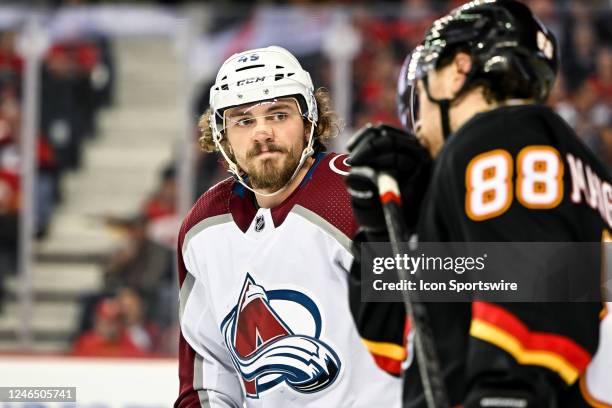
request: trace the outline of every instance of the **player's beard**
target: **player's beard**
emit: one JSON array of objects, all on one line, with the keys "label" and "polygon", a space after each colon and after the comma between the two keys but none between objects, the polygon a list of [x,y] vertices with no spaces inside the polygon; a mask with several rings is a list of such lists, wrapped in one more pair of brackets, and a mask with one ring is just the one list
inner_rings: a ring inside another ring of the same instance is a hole
[{"label": "player's beard", "polygon": [[247,161],[246,172],[248,175],[251,186],[256,189],[273,190],[278,190],[282,188],[289,182],[297,167],[304,145],[304,140],[301,147],[296,145],[289,149],[284,148],[273,143],[265,143],[267,152],[278,152],[283,156],[258,160],[257,157],[262,151],[263,146],[259,143],[249,150],[246,157]]}]

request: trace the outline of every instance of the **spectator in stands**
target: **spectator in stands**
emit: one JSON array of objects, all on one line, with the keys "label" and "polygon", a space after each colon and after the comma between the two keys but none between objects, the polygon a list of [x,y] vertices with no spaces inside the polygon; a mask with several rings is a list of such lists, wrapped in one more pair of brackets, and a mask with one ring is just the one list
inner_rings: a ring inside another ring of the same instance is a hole
[{"label": "spectator in stands", "polygon": [[19,213],[21,207],[20,154],[18,144],[19,105],[15,102],[13,93],[8,91],[9,86],[5,84],[0,90],[0,308],[3,302],[4,292],[4,283],[7,276],[16,272],[17,264]]},{"label": "spectator in stands", "polygon": [[573,102],[576,110],[576,119],[575,123],[570,123],[579,135],[594,151],[598,150],[599,137],[598,139],[599,130],[607,123],[610,116],[610,109],[609,105],[603,102],[599,98],[592,82],[588,81],[584,81],[574,94]]},{"label": "spectator in stands", "polygon": [[174,250],[176,243],[176,232],[180,226],[180,220],[177,213],[178,189],[174,164],[170,164],[164,168],[160,174],[159,182],[151,196],[145,201],[143,211],[148,223],[147,230],[148,237],[153,241],[170,249]]},{"label": "spectator in stands", "polygon": [[612,45],[608,45],[598,49],[597,53],[595,73],[589,78],[589,80],[599,100],[609,106],[612,105]]},{"label": "spectator in stands", "polygon": [[82,144],[85,131],[85,119],[81,114],[80,102],[76,97],[76,89],[78,81],[78,66],[69,49],[59,46],[54,46],[49,52],[43,64],[43,70],[41,96],[41,117],[43,133],[48,134],[58,157],[59,164],[61,170],[74,169],[78,168],[80,164]]},{"label": "spectator in stands", "polygon": [[120,248],[112,255],[106,271],[106,291],[115,291],[124,286],[132,287],[142,294],[146,304],[156,304],[160,284],[172,274],[172,264],[173,256],[171,250],[151,240],[147,233],[147,218],[141,214],[130,218],[121,220],[111,220],[111,225],[113,224],[121,230],[124,236],[124,241]]},{"label": "spectator in stands", "polygon": [[0,82],[5,83],[9,82],[18,85],[20,80],[24,65],[23,59],[16,53],[15,45],[16,31],[8,30],[0,33]]},{"label": "spectator in stands", "polygon": [[7,276],[16,271],[17,253],[19,202],[19,178],[17,166],[17,157],[12,140],[11,130],[7,120],[0,116],[0,308],[2,307],[4,294],[4,282]]},{"label": "spectator in stands", "polygon": [[122,322],[121,309],[119,302],[115,299],[104,299],[97,305],[96,310],[94,329],[81,335],[74,344],[72,354],[78,356],[121,357],[140,357],[148,355],[147,351],[138,347],[127,333]]},{"label": "spectator in stands", "polygon": [[[44,236],[49,225],[55,203],[55,185],[56,170],[55,153],[47,138],[40,134],[36,141],[37,177],[37,182],[35,186],[35,233],[38,238]],[[19,179],[20,167],[20,156],[21,122],[22,118],[20,104],[10,86],[0,91],[0,122],[3,134],[0,138],[4,139],[3,147],[4,165],[0,164],[5,170],[9,169]]]},{"label": "spectator in stands", "polygon": [[15,50],[15,32],[11,30],[0,32],[0,308],[2,304],[3,292],[3,282],[7,275],[16,271],[18,222],[20,189],[19,176],[19,156],[15,140],[14,115],[10,115],[20,106],[14,102],[17,96],[18,86],[23,68],[23,61],[17,54]]},{"label": "spectator in stands", "polygon": [[562,73],[559,73],[553,88],[549,96],[548,104],[571,126],[574,127],[578,120],[578,113],[573,101],[573,97],[567,91],[565,84],[565,79]]},{"label": "spectator in stands", "polygon": [[176,173],[174,165],[170,164],[163,169],[160,175],[159,183],[157,187],[145,204],[145,213],[148,219],[151,220],[174,214],[176,211],[176,194],[177,190],[176,181]]},{"label": "spectator in stands", "polygon": [[159,336],[159,328],[153,323],[148,320],[146,312],[147,306],[142,298],[137,291],[131,288],[126,287],[119,290],[116,298],[119,305],[125,328],[126,334],[132,342],[141,350],[148,352],[154,352],[158,350]]},{"label": "spectator in stands", "polygon": [[576,18],[567,28],[565,44],[562,48],[562,63],[561,67],[566,78],[569,92],[573,92],[579,88],[587,78],[595,72],[595,60],[597,43],[597,39],[594,33],[591,20],[585,20],[582,16],[580,19]]}]

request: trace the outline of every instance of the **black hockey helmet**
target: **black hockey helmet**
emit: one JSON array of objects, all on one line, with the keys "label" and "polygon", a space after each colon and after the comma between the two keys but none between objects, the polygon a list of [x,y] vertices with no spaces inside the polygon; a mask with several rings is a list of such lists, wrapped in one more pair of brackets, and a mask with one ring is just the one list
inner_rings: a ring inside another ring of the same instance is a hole
[{"label": "black hockey helmet", "polygon": [[423,41],[406,59],[402,68],[398,85],[398,110],[403,123],[415,119],[415,100],[414,87],[419,79],[426,79],[427,72],[440,66],[441,61],[460,50],[470,54],[472,58],[472,68],[462,89],[457,96],[467,89],[476,79],[497,74],[502,75],[512,73],[519,76],[532,86],[533,94],[531,98],[538,102],[545,100],[553,86],[558,66],[558,56],[556,40],[554,36],[532,13],[527,6],[515,0],[476,0],[468,3],[452,11],[447,15],[435,21],[427,32]]}]

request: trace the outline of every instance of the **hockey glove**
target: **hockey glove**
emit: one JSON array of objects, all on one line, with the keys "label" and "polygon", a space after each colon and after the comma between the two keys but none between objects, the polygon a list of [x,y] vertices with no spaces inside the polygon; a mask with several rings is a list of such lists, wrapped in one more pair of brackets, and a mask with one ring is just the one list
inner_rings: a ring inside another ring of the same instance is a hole
[{"label": "hockey glove", "polygon": [[356,220],[369,236],[380,236],[386,234],[386,225],[376,182],[378,172],[387,172],[396,178],[400,187],[403,203],[404,214],[409,230],[413,231],[417,220],[419,207],[426,190],[429,179],[432,160],[428,152],[419,142],[413,134],[384,124],[374,126],[368,125],[357,132],[349,141],[347,147],[350,153],[349,160],[352,167],[346,179]]}]

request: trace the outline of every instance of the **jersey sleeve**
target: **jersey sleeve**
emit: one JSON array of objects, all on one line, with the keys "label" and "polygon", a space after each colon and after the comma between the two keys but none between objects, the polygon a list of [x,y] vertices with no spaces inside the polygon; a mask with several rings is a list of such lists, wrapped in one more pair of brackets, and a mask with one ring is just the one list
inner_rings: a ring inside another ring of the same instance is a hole
[{"label": "jersey sleeve", "polygon": [[410,326],[403,303],[399,302],[388,302],[368,301],[362,297],[361,264],[361,251],[369,251],[369,246],[365,239],[365,234],[361,231],[354,238],[352,251],[355,255],[351,267],[349,279],[349,301],[352,316],[362,341],[370,353],[378,367],[393,376],[400,376],[402,372],[402,365],[408,357],[407,342]]},{"label": "jersey sleeve", "polygon": [[[511,135],[491,133],[491,129],[478,129],[470,135],[459,135],[466,140],[452,142],[435,171],[432,186],[432,208],[428,212],[423,240],[459,242],[545,242],[576,241],[571,221],[561,209],[568,181],[563,178],[563,160],[555,144],[546,137],[546,130],[526,125]],[[481,301],[476,298],[471,305],[471,313],[463,313],[464,319],[470,319],[467,350],[452,350],[453,342],[444,344],[440,354],[467,353],[464,370],[472,384],[487,376],[510,375],[527,382],[539,377],[557,389],[573,387],[586,368],[598,346],[600,304],[594,302],[572,303],[494,303]],[[451,305],[447,307],[449,316],[468,305]],[[503,127],[498,127],[498,133],[504,133]]]},{"label": "jersey sleeve", "polygon": [[175,408],[235,408],[244,406],[240,383],[222,339],[219,329],[213,325],[214,319],[209,302],[205,284],[188,270],[181,252],[182,239],[179,239],[178,263],[180,294],[179,314],[180,326],[179,357],[179,376],[180,388],[179,395],[174,405]]}]

